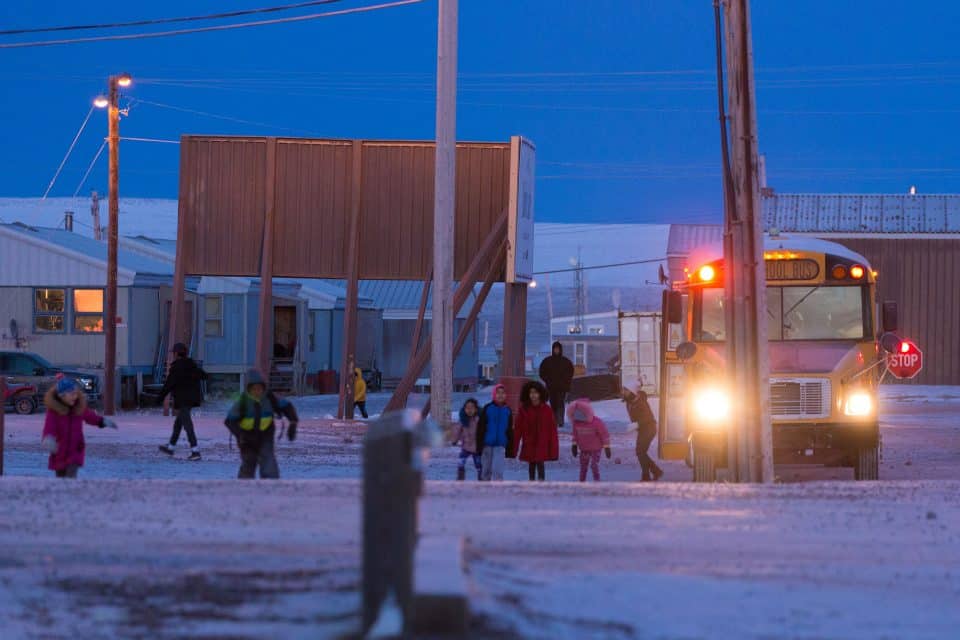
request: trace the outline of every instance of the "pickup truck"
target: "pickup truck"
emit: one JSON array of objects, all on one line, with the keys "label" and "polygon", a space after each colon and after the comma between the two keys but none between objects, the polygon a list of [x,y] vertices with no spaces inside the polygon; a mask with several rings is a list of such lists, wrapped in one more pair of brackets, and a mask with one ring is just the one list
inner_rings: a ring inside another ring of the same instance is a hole
[{"label": "pickup truck", "polygon": [[100,381],[97,375],[86,372],[64,369],[53,365],[36,353],[13,351],[0,351],[0,374],[6,377],[9,384],[19,384],[31,386],[36,390],[35,400],[40,404],[45,393],[56,381],[58,373],[75,380],[91,402],[95,402],[99,400],[101,394]]}]

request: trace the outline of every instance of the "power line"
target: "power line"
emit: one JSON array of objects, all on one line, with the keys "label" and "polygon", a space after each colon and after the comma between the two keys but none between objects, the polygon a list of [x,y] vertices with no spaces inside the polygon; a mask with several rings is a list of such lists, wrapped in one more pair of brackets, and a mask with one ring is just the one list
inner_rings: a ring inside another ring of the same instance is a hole
[{"label": "power line", "polygon": [[6,30],[0,31],[0,35],[11,35],[37,33],[58,32],[81,30],[95,30],[131,27],[213,20],[257,14],[279,12],[338,2],[343,0],[313,0],[311,1],[277,6],[211,14],[171,18],[151,19],[128,22],[33,28]]},{"label": "power line", "polygon": [[291,23],[343,15],[361,13],[419,3],[424,0],[398,0],[393,2],[347,9],[282,18],[194,28],[154,32],[100,36],[81,38],[0,44],[0,49],[6,49],[36,47],[107,41],[132,40],[166,37],[198,33],[222,31],[244,28]]},{"label": "power line", "polygon": [[135,137],[121,137],[120,141],[142,142],[155,143],[176,144],[180,144],[180,140],[160,139],[153,138]]},{"label": "power line", "polygon": [[133,102],[170,110],[172,110],[237,123],[293,132],[296,133],[312,133],[305,130],[281,126],[269,123],[247,120],[230,116],[213,113],[174,105],[147,100],[140,98],[135,98]]},{"label": "power line", "polygon": [[76,145],[79,138],[86,126],[95,108],[92,105],[71,143],[68,149],[43,195],[41,200],[45,200],[53,187],[63,168]]},{"label": "power line", "polygon": [[103,151],[107,143],[107,139],[104,139],[89,165],[81,180],[72,196],[76,198],[80,191],[83,187],[93,168]]},{"label": "power line", "polygon": [[534,272],[534,275],[544,275],[574,272],[584,270],[590,270],[611,268],[661,262],[665,262],[667,258],[663,258],[649,259],[600,265],[586,266]]}]

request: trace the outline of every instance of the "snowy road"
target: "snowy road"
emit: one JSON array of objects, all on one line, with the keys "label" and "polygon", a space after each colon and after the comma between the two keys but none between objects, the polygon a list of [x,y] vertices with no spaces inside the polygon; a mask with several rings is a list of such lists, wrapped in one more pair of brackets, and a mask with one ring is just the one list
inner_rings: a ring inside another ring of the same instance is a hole
[{"label": "snowy road", "polygon": [[[951,638],[960,624],[960,481],[870,483],[811,483],[760,487],[686,484],[630,485],[428,483],[422,510],[423,533],[469,535],[469,568],[474,589],[474,637],[581,638],[782,638]],[[223,481],[59,481],[7,477],[0,484],[0,614],[7,623],[3,638],[210,638],[327,638],[346,634],[356,625],[360,488],[356,481],[290,480],[271,483]]]},{"label": "snowy road", "polygon": [[[474,601],[473,638],[587,638],[954,638],[960,618],[960,390],[896,386],[884,391],[882,483],[822,482],[810,479],[850,478],[848,470],[778,469],[785,484],[771,486],[691,485],[683,464],[668,466],[669,484],[633,484],[639,473],[621,404],[602,403],[599,410],[614,432],[614,451],[624,464],[602,463],[605,484],[507,482],[502,484],[452,483],[455,448],[437,451],[429,469],[421,521],[424,534],[466,535]],[[364,426],[327,420],[329,398],[301,400],[302,438],[278,448],[284,481],[235,482],[237,450],[229,448],[218,410],[198,418],[204,461],[169,460],[155,450],[169,433],[169,420],[154,413],[123,415],[119,432],[88,430],[88,459],[78,482],[53,480],[37,447],[42,416],[7,416],[7,477],[0,478],[0,614],[2,638],[322,638],[347,636],[356,626],[359,555],[359,458]],[[576,472],[563,435],[563,460],[548,467],[549,480],[573,480]],[[507,475],[523,479],[526,469],[512,463]],[[375,411],[384,399],[371,398]]]}]

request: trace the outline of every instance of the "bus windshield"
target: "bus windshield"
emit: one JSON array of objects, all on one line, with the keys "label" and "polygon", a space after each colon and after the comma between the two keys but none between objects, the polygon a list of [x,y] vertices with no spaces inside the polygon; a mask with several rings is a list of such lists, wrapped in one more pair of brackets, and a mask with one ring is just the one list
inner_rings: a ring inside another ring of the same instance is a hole
[{"label": "bus windshield", "polygon": [[[767,287],[767,305],[768,339],[772,341],[807,340],[852,340],[863,339],[870,331],[864,311],[865,288],[858,286],[821,286],[806,286]],[[706,288],[701,291],[699,340],[709,342],[725,341],[726,337],[725,330],[723,288]]]}]

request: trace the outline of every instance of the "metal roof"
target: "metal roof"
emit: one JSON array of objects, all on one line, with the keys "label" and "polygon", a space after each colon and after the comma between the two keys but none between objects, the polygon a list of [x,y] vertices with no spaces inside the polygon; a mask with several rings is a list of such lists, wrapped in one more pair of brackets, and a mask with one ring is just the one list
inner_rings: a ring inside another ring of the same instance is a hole
[{"label": "metal roof", "polygon": [[780,231],[807,233],[894,234],[939,234],[960,232],[960,195],[911,195],[907,194],[867,195],[773,194],[761,198],[764,230],[774,228]]},{"label": "metal roof", "polygon": [[[418,311],[424,282],[413,280],[359,280],[359,297],[371,300],[375,308],[396,311]],[[345,291],[346,285],[345,280],[323,280],[325,282]],[[427,305],[427,317],[429,317],[432,307],[432,292],[428,294]],[[465,315],[467,311],[466,304],[459,316]]]},{"label": "metal roof", "polygon": [[667,256],[675,256],[686,255],[694,248],[722,241],[722,225],[714,224],[671,224],[669,232],[667,250]]},{"label": "metal roof", "polygon": [[[107,246],[105,242],[98,241],[92,238],[62,229],[29,226],[21,223],[0,224],[2,228],[19,234],[23,236],[51,244],[71,252],[78,253],[106,264],[107,260]],[[137,274],[145,274],[167,276],[173,276],[173,265],[137,253],[120,248],[118,252],[118,267]]]}]

